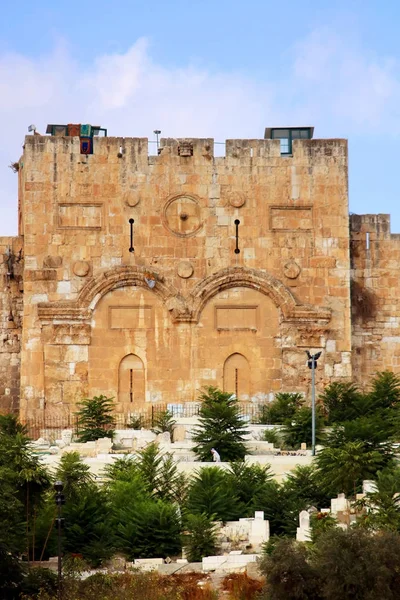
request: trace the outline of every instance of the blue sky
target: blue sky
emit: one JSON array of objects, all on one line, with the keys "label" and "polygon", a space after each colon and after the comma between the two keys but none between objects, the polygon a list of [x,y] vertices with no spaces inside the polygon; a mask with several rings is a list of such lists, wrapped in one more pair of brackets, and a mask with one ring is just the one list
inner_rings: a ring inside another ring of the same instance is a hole
[{"label": "blue sky", "polygon": [[154,137],[152,131],[159,127],[165,136],[185,136],[214,137],[216,141],[239,137],[262,137],[265,126],[294,125],[315,125],[315,137],[345,137],[349,139],[350,159],[350,211],[358,213],[389,212],[392,216],[392,232],[400,232],[400,210],[398,206],[398,146],[400,139],[400,44],[399,34],[400,3],[392,1],[327,1],[287,0],[281,3],[265,0],[154,0],[150,2],[131,0],[96,0],[77,1],[22,0],[2,5],[0,27],[0,113],[2,121],[2,138],[0,146],[0,197],[3,210],[0,235],[15,235],[17,222],[16,177],[7,166],[18,158],[28,125],[33,122],[42,133],[49,122],[92,122],[107,127],[110,135]]}]

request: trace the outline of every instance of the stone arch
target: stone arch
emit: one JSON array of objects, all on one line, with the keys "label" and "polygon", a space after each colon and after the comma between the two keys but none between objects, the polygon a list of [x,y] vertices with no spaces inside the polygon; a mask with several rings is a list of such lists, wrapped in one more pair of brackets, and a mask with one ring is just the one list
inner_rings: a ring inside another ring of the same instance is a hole
[{"label": "stone arch", "polygon": [[285,316],[295,309],[297,302],[291,291],[281,282],[264,271],[240,267],[231,267],[220,271],[212,275],[201,282],[195,287],[192,293],[193,303],[193,314],[198,320],[203,309],[206,303],[217,293],[233,287],[248,287],[259,291],[270,297],[278,308],[280,308]]},{"label": "stone arch", "polygon": [[119,363],[118,380],[118,403],[125,408],[132,407],[143,404],[145,400],[145,371],[144,364],[141,358],[135,354],[131,353],[124,356]]},{"label": "stone arch", "polygon": [[[165,302],[169,299],[177,295],[177,290],[171,286],[167,285],[162,277],[153,272],[149,273],[149,270],[142,267],[130,266],[123,266],[110,270],[106,271],[88,281],[79,294],[77,302],[80,307],[85,308],[93,309],[101,298],[112,290],[129,286],[136,286],[151,290]],[[156,281],[154,287],[150,287],[148,283],[149,279],[149,275]]]},{"label": "stone arch", "polygon": [[328,322],[331,317],[330,309],[300,303],[291,291],[280,281],[265,271],[243,267],[228,267],[208,277],[195,286],[191,294],[192,320],[198,322],[203,309],[210,299],[221,291],[235,287],[247,287],[258,291],[270,297],[274,303],[282,312],[283,320],[288,321]]},{"label": "stone arch", "polygon": [[223,374],[223,387],[224,391],[234,393],[238,399],[249,399],[251,392],[251,388],[250,365],[248,360],[243,354],[236,352],[227,357],[224,363]]}]

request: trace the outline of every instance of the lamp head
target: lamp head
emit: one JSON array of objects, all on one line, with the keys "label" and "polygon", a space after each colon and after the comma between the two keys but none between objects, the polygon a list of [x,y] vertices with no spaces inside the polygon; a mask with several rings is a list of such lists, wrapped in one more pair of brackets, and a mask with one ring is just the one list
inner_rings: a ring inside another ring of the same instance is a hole
[{"label": "lamp head", "polygon": [[59,493],[63,491],[64,487],[64,483],[61,481],[58,480],[54,483],[54,487],[55,491]]}]

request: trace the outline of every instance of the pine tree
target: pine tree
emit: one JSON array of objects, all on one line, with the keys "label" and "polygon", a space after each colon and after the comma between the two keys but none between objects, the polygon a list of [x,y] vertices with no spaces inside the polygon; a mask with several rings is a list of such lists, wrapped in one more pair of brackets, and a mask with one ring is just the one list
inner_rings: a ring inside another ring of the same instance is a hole
[{"label": "pine tree", "polygon": [[113,398],[108,398],[104,395],[96,396],[91,399],[85,399],[77,405],[81,407],[77,413],[79,432],[79,442],[95,441],[100,438],[108,437],[112,438],[114,433],[112,428],[115,424],[115,420],[113,416],[114,407]]},{"label": "pine tree", "polygon": [[246,454],[246,449],[244,438],[247,428],[240,415],[240,408],[237,399],[229,393],[223,392],[217,388],[210,386],[203,389],[199,399],[202,403],[199,415],[200,426],[194,432],[193,439],[196,444],[194,451],[202,461],[212,461],[211,449],[215,448],[220,455],[222,461],[230,461],[243,460]]}]

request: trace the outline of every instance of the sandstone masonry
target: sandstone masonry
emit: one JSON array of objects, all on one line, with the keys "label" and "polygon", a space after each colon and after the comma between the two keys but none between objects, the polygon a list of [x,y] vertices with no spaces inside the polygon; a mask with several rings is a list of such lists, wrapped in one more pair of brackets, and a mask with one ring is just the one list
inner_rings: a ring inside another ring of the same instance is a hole
[{"label": "sandstone masonry", "polygon": [[277,391],[310,391],[310,373],[306,366],[305,350],[323,350],[317,373],[317,385],[353,377],[362,382],[378,369],[400,370],[400,311],[396,297],[400,242],[390,231],[387,215],[352,216],[348,214],[347,140],[295,139],[290,155],[282,155],[279,139],[227,140],[225,157],[214,157],[212,139],[161,139],[158,155],[149,157],[147,139],[102,137],[93,140],[93,154],[83,155],[79,137],[27,136],[19,167],[19,237],[0,239],[3,285],[0,297],[0,410],[20,410],[22,418],[69,415],[82,398],[100,394],[114,396],[121,414],[155,403],[194,401],[202,385],[215,385],[237,394],[242,401],[262,400]]}]

